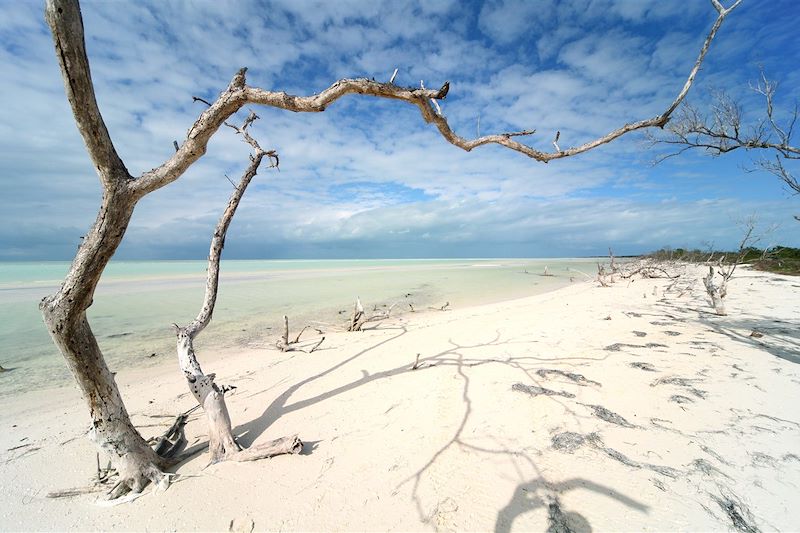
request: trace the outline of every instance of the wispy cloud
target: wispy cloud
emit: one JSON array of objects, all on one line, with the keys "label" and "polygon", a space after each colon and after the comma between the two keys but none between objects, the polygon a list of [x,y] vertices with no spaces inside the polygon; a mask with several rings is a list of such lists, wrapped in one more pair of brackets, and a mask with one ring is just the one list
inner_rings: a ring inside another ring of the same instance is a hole
[{"label": "wispy cloud", "polygon": [[[577,144],[623,123],[660,112],[680,88],[715,13],[705,2],[566,2],[491,1],[477,7],[457,2],[188,2],[88,2],[83,5],[88,50],[100,105],[116,146],[132,173],[143,172],[165,160],[202,109],[191,97],[215,98],[239,66],[248,66],[251,85],[306,94],[321,90],[339,77],[365,76],[386,79],[399,67],[398,84],[436,86],[449,79],[453,89],[442,107],[454,127],[465,136],[509,129],[537,128],[528,141],[545,150],[559,130],[562,146]],[[412,106],[349,96],[322,114],[298,115],[263,108],[253,133],[281,154],[281,172],[263,170],[248,192],[228,238],[227,257],[485,255],[573,255],[602,252],[609,245],[629,254],[668,244],[694,246],[707,239],[726,245],[736,241],[735,213],[757,211],[766,221],[782,223],[776,239],[800,246],[791,215],[800,211],[775,180],[742,174],[738,166],[746,155],[716,161],[691,155],[654,168],[640,138],[627,139],[578,158],[544,165],[494,146],[465,153],[445,143]],[[0,259],[69,258],[95,216],[100,189],[67,106],[51,41],[38,3],[6,4],[0,23],[0,95],[7,104],[0,126]],[[247,148],[229,131],[221,131],[209,146],[208,154],[177,182],[141,201],[133,218],[120,257],[204,257],[211,229],[231,189],[224,175],[237,176],[246,164]],[[790,89],[800,81],[800,69],[790,59],[800,54],[788,13],[800,14],[792,1],[744,6],[725,23],[693,94],[701,102],[710,86],[744,95],[762,63]]]}]

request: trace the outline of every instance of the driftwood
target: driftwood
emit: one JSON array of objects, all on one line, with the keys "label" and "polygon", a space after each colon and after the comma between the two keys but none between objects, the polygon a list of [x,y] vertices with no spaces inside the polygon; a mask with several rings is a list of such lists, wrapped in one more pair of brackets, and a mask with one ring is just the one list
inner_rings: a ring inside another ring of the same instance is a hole
[{"label": "driftwood", "polygon": [[670,274],[668,271],[661,267],[653,265],[644,265],[636,267],[632,270],[620,273],[620,276],[624,279],[629,279],[636,275],[640,275],[643,279],[653,279],[662,278],[675,279],[681,276],[678,274]]},{"label": "driftwood", "polygon": [[602,287],[609,287],[613,282],[613,276],[609,274],[606,270],[605,266],[598,262],[597,265],[597,269],[598,271],[596,279]]},{"label": "driftwood", "polygon": [[[353,313],[347,327],[347,331],[353,332],[356,331],[362,331],[365,325],[372,322],[379,322],[390,318],[392,312],[399,302],[394,303],[385,310],[379,310],[377,306],[373,307],[373,314],[368,316],[365,312],[359,297],[357,297],[354,307]],[[410,311],[414,312],[413,304],[409,303]]]},{"label": "driftwood", "polygon": [[366,319],[364,312],[364,309],[359,297],[357,297],[352,316],[351,315],[350,323],[348,327],[348,331],[360,331]]},{"label": "driftwood", "polygon": [[613,251],[611,247],[609,247],[610,268],[611,270],[612,275],[617,273],[619,270],[615,260],[615,255],[614,257]]},{"label": "driftwood", "polygon": [[[307,352],[304,348],[308,348],[308,345],[302,348],[297,346],[303,333],[312,326],[308,325],[304,326],[292,341],[289,340],[289,321],[288,316],[284,315],[284,331],[281,337],[276,343],[276,347],[283,352],[295,351],[299,351],[307,353],[313,353],[324,341],[326,336],[322,336],[318,341],[314,343]],[[318,328],[312,328],[317,331],[319,335],[323,335],[325,333]]]},{"label": "driftwood", "polygon": [[[719,260],[715,271],[715,266],[709,265],[709,269],[708,273],[702,280],[716,314],[722,316],[727,315],[725,303],[725,299],[727,295],[727,285],[732,276],[736,266],[736,263],[727,266],[723,265],[724,257]],[[715,282],[715,274],[719,274],[720,278],[719,284]]]},{"label": "driftwood", "polygon": [[[759,242],[771,229],[767,229],[762,235],[754,235],[757,221],[754,215],[745,219],[741,222],[744,232],[737,254],[733,261],[725,264],[725,256],[720,257],[715,265],[709,265],[709,273],[703,278],[703,282],[716,314],[723,316],[727,314],[725,299],[727,295],[727,286],[737,267],[742,264],[749,248]],[[715,282],[717,274],[720,278],[719,283]]]}]

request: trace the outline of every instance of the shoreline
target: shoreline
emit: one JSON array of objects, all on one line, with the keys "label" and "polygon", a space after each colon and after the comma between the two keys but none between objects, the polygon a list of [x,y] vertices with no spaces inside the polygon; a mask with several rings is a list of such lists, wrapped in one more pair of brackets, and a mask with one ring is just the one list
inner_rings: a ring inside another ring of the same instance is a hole
[{"label": "shoreline", "polygon": [[[263,336],[260,346],[248,345],[245,341],[221,340],[212,341],[205,335],[199,336],[195,343],[201,365],[223,363],[230,359],[247,358],[257,354],[282,354],[275,346],[281,335],[276,331]],[[182,383],[176,353],[169,352],[151,361],[143,359],[144,366],[137,366],[134,361],[117,368],[110,368],[117,376],[119,387],[132,386],[144,379],[168,379],[173,373],[176,380]],[[380,329],[380,324],[390,325],[396,321],[422,320],[440,313],[458,310],[464,312],[526,300],[586,284],[592,284],[587,280],[579,280],[571,284],[549,289],[538,294],[508,298],[503,300],[475,304],[460,308],[449,308],[445,311],[429,307],[424,307],[414,311],[404,311],[394,314],[374,327],[375,323],[370,323],[367,330]],[[63,384],[48,388],[24,391],[13,394],[23,403],[35,402],[36,397],[58,395],[79,398],[80,394],[71,375],[68,380]],[[324,335],[357,335],[359,332],[346,332],[346,319],[342,319],[340,326],[311,320],[311,324],[329,325],[330,329]],[[290,320],[290,337],[295,336],[306,323],[297,324]],[[169,336],[170,345],[174,345],[173,336]],[[214,353],[218,348],[223,348],[224,352]],[[327,347],[323,343],[320,352]],[[63,363],[59,354],[58,361]],[[12,372],[13,368],[5,370]],[[213,320],[208,329],[214,324]],[[280,322],[276,317],[275,322]]]},{"label": "shoreline", "polygon": [[[267,346],[283,325],[281,316],[288,315],[292,326],[324,324],[323,329],[337,328],[343,323],[358,294],[368,309],[399,303],[406,312],[410,303],[417,310],[450,302],[453,307],[503,300],[513,296],[539,293],[567,283],[565,268],[580,265],[568,261],[559,263],[561,277],[520,276],[524,268],[544,268],[537,264],[483,262],[478,266],[494,265],[489,268],[478,268],[458,260],[447,265],[436,261],[403,267],[392,264],[380,268],[355,261],[353,269],[315,268],[331,264],[317,262],[314,269],[243,271],[237,267],[223,273],[216,317],[200,340],[216,350],[232,351],[245,346]],[[176,281],[170,268],[163,269],[163,275],[154,281],[148,277],[162,265],[150,263],[145,270],[147,275],[136,281],[118,281],[100,282],[93,307],[89,309],[89,319],[110,366],[119,369],[134,365],[149,365],[151,354],[158,358],[171,357],[174,352],[174,341],[170,323],[187,320],[196,314],[205,286],[204,273]],[[0,363],[18,370],[6,376],[0,398],[15,394],[26,388],[50,387],[55,379],[67,383],[71,380],[57,351],[42,324],[37,307],[39,296],[49,291],[36,287],[0,292],[2,336],[7,349]]]},{"label": "shoreline", "polygon": [[[94,448],[82,435],[89,418],[74,386],[45,394],[33,391],[10,398],[0,417],[5,432],[0,443],[2,529],[203,529],[226,530],[232,520],[252,520],[257,530],[544,530],[560,520],[574,531],[619,529],[654,530],[718,530],[732,527],[729,508],[758,529],[796,530],[800,515],[789,503],[800,484],[800,415],[800,353],[796,322],[800,312],[800,282],[790,277],[744,270],[731,281],[728,317],[715,317],[704,300],[699,268],[687,267],[685,275],[695,281],[682,295],[664,293],[666,279],[635,279],[604,288],[581,282],[538,295],[484,305],[403,315],[362,333],[334,332],[314,354],[252,348],[211,356],[198,341],[198,358],[206,371],[217,373],[219,383],[238,386],[227,398],[235,430],[244,445],[298,432],[306,444],[302,454],[253,463],[207,465],[204,453],[181,465],[172,486],[162,494],[146,494],[132,503],[109,508],[96,505],[92,494],[57,500],[45,498],[46,492],[84,485],[95,470]],[[117,380],[135,425],[147,436],[160,433],[178,412],[194,406],[175,362],[166,360],[156,373],[153,368],[121,370]],[[205,439],[205,419],[195,412],[186,427],[190,446]],[[410,370],[419,352],[421,368]],[[749,337],[754,328],[764,336]]]}]

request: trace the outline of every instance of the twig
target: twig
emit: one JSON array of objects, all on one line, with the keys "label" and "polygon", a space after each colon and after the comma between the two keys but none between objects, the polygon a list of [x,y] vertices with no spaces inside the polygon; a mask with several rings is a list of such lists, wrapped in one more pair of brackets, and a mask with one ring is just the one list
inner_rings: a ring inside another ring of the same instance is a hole
[{"label": "twig", "polygon": [[195,102],[199,101],[204,103],[208,106],[211,107],[212,105],[211,103],[204,99],[199,97],[193,96],[193,102]]},{"label": "twig", "polygon": [[310,349],[308,353],[312,353],[325,341],[325,337],[323,336],[315,346]]}]

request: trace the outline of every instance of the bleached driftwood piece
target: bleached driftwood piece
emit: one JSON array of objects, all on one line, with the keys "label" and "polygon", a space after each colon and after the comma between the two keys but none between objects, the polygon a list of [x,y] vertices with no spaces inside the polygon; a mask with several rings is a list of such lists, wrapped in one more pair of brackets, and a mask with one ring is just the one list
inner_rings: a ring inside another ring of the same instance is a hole
[{"label": "bleached driftwood piece", "polygon": [[[304,326],[292,341],[289,340],[289,321],[288,316],[284,315],[284,329],[281,337],[276,344],[276,347],[283,352],[298,351],[307,353],[311,353],[317,349],[325,341],[325,336],[323,336],[315,343],[312,346],[308,352],[305,350],[309,345],[301,348],[299,345],[302,334],[308,329],[313,326],[308,325]],[[312,328],[316,330],[319,335],[323,335],[324,332],[318,328]]]}]

